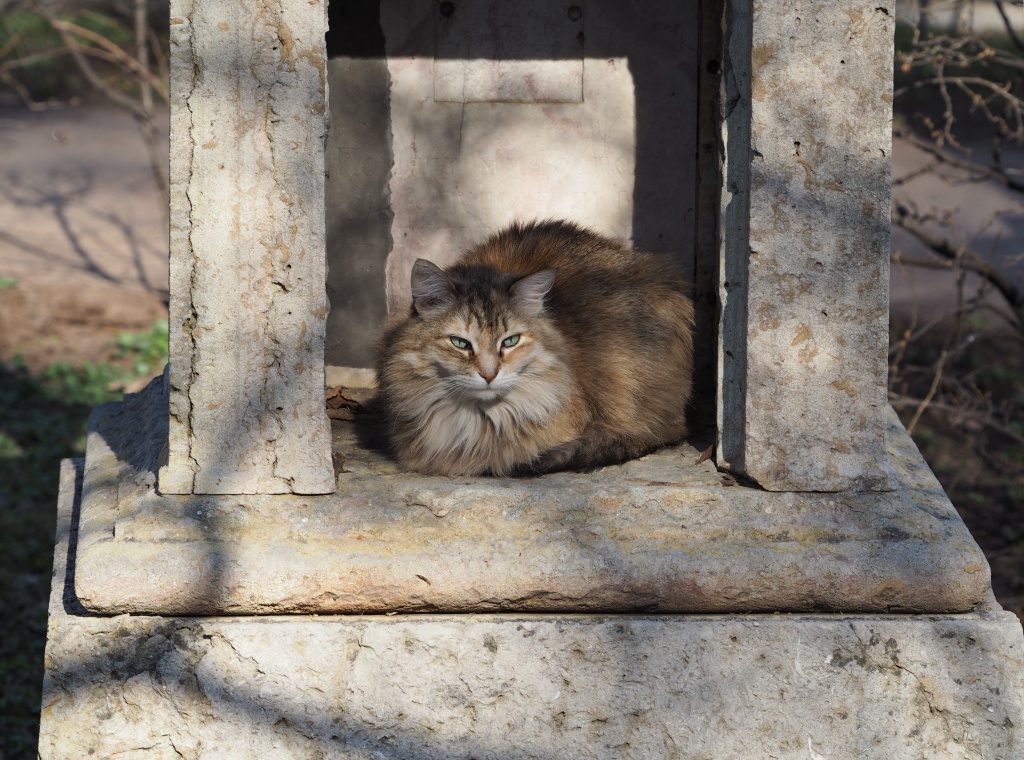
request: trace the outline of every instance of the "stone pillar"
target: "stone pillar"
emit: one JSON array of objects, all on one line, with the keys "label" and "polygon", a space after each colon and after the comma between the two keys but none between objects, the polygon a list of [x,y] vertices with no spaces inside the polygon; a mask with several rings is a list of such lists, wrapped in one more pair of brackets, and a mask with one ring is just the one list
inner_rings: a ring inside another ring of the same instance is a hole
[{"label": "stone pillar", "polygon": [[798,0],[732,0],[726,5],[723,139],[726,151],[721,213],[719,385],[719,463],[771,490],[808,491],[888,490],[894,487],[885,444],[891,119],[894,8],[892,0],[869,6],[847,0],[815,3]]},{"label": "stone pillar", "polygon": [[269,0],[256,4],[242,0],[173,0],[171,10],[171,216],[169,409],[170,421],[167,460],[159,475],[159,489],[166,493],[327,493],[335,487],[330,455],[330,430],[324,407],[323,347],[326,313],[325,279],[323,143],[326,125],[325,3],[318,0]]}]

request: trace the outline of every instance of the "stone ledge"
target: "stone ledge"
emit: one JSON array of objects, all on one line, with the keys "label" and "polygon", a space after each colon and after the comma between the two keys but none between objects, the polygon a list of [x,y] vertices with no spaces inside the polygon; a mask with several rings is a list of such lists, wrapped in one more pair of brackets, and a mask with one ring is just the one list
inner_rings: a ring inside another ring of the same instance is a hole
[{"label": "stone ledge", "polygon": [[141,616],[96,617],[81,614],[68,588],[64,556],[75,529],[71,520],[76,469],[64,462],[39,745],[42,760],[80,757],[271,759],[282,758],[520,758],[855,757],[870,760],[1015,757],[1024,742],[1024,640],[1017,618],[993,607],[983,613],[926,616],[762,615],[727,616],[463,615],[188,618]]},{"label": "stone ledge", "polygon": [[859,612],[962,612],[986,599],[990,586],[987,562],[894,416],[890,425],[891,454],[900,474],[900,488],[890,493],[773,493],[731,484],[707,462],[693,465],[698,453],[685,445],[590,474],[560,474],[531,479],[439,478],[399,473],[385,456],[359,445],[352,423],[335,423],[335,449],[346,462],[334,496],[161,496],[152,486],[161,444],[162,385],[157,383],[124,403],[99,407],[91,421],[81,509],[75,589],[84,607],[103,614],[236,614],[442,611],[677,612],[832,611]]}]

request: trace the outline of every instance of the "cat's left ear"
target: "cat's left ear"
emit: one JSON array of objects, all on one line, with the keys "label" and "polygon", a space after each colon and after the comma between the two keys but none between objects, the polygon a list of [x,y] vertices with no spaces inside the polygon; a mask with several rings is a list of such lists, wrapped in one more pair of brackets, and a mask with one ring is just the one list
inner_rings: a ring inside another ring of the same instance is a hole
[{"label": "cat's left ear", "polygon": [[555,281],[557,273],[557,269],[546,269],[522,278],[512,285],[510,292],[514,303],[531,316],[536,316],[543,312],[544,298],[551,289]]},{"label": "cat's left ear", "polygon": [[434,264],[420,257],[413,265],[411,277],[411,287],[414,306],[417,314],[421,316],[429,316],[440,312],[451,306],[453,302],[453,294],[451,282],[442,270]]}]

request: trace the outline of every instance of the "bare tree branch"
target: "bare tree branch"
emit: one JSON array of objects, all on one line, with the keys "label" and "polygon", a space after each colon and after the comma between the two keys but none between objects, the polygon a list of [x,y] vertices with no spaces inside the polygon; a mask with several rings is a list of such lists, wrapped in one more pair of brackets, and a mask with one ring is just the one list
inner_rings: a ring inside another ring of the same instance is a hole
[{"label": "bare tree branch", "polygon": [[[168,97],[167,86],[150,72],[143,56],[137,59],[132,57],[124,50],[101,35],[75,24],[61,20],[51,15],[46,15],[46,21],[60,34],[72,55],[76,50],[83,55],[90,52],[70,35],[74,35],[83,38],[99,46],[140,80],[140,85],[156,90],[165,102]],[[142,38],[144,41],[146,36],[143,28]],[[141,32],[136,26],[136,35]]]},{"label": "bare tree branch", "polygon": [[[149,66],[148,41],[145,0],[135,0],[134,15],[136,53],[134,57],[106,38],[81,26],[58,18],[54,10],[36,2],[34,9],[58,34],[79,70],[93,88],[110,101],[132,114],[138,126],[148,153],[150,169],[162,199],[165,221],[168,222],[169,206],[169,187],[165,169],[166,153],[161,150],[159,136],[155,121],[153,95],[154,89],[166,103],[168,96],[167,84],[152,73]],[[99,76],[88,57],[97,55],[110,60],[133,75],[139,83],[140,94],[137,100],[112,87]],[[96,47],[84,45],[76,37],[92,42]]]},{"label": "bare tree branch", "polygon": [[[958,417],[971,419],[1009,438],[1019,445],[1024,447],[1024,437],[1019,434],[1009,427],[995,420],[990,414],[977,412],[964,408],[940,402],[932,402],[927,405],[935,411],[941,411]],[[889,393],[889,402],[895,409],[912,408],[918,408],[923,403],[923,399],[910,398],[894,393]]]},{"label": "bare tree branch", "polygon": [[1024,43],[1017,34],[1008,16],[1001,0],[993,0],[1004,23],[1005,28],[1011,40],[1018,49],[1024,52]]},{"label": "bare tree branch", "polygon": [[893,137],[905,140],[919,149],[932,155],[938,162],[973,173],[985,176],[1015,191],[1024,192],[1024,178],[1019,179],[1000,167],[986,165],[951,155],[933,142],[920,138],[908,129],[897,128],[893,130]]},{"label": "bare tree branch", "polygon": [[[907,231],[940,257],[947,260],[945,264],[938,262],[933,263],[935,268],[953,269],[958,266],[981,275],[998,290],[1013,311],[1017,319],[1017,330],[1024,329],[1024,294],[1006,274],[997,269],[982,255],[976,251],[955,246],[946,238],[933,233],[914,217],[906,206],[897,201],[895,210],[891,215],[892,223]],[[907,258],[897,254],[901,263],[913,265],[921,265],[922,261]]]}]

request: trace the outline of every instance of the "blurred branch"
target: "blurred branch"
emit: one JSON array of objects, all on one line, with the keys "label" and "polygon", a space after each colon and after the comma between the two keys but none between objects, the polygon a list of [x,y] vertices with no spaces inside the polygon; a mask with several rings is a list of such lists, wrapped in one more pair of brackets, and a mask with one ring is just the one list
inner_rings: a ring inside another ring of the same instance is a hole
[{"label": "blurred branch", "polygon": [[940,383],[943,371],[948,354],[948,348],[944,347],[936,364],[933,380],[925,397],[918,405],[912,419],[906,428],[908,433],[912,435],[921,416],[932,401]]},{"label": "blurred branch", "polygon": [[1005,10],[1002,0],[994,0],[994,3],[1004,23],[1005,28],[1011,40],[1018,49],[1024,52],[1024,43],[1017,34]]},{"label": "blurred branch", "polygon": [[1017,321],[1017,330],[1024,330],[1024,294],[1006,274],[996,268],[981,254],[973,250],[952,245],[948,239],[930,231],[916,218],[905,204],[896,199],[895,210],[891,215],[892,223],[907,231],[945,261],[928,260],[903,256],[900,252],[893,254],[893,260],[906,265],[925,266],[933,268],[952,269],[961,268],[978,274],[998,290],[1013,311]]},{"label": "blurred branch", "polygon": [[[983,412],[975,412],[966,408],[940,402],[932,402],[926,405],[935,411],[940,411],[961,419],[971,419],[1009,438],[1019,445],[1024,447],[1024,437],[1019,434],[1009,427],[995,420],[991,414]],[[895,409],[918,408],[924,403],[923,399],[912,398],[889,392],[889,402]]]},{"label": "blurred branch", "polygon": [[33,111],[47,110],[55,106],[50,103],[41,103],[36,101],[28,90],[11,72],[19,68],[27,67],[39,62],[48,61],[64,52],[63,48],[42,51],[5,62],[0,65],[0,79],[17,93],[27,107]]},{"label": "blurred branch", "polygon": [[[149,40],[151,33],[147,25],[145,0],[134,0],[133,11],[135,52],[134,56],[104,36],[57,16],[56,10],[38,2],[33,4],[33,9],[54,31],[64,44],[64,51],[71,56],[78,70],[94,90],[112,103],[130,112],[139,128],[148,153],[151,173],[161,195],[165,221],[169,219],[169,189],[165,166],[167,162],[166,152],[161,149],[154,108],[153,97],[154,90],[166,104],[169,96],[167,82],[152,73],[149,63]],[[132,97],[103,80],[89,58],[96,57],[112,63],[135,79],[139,88],[138,97]],[[0,71],[4,76],[7,81],[6,71]]]},{"label": "blurred branch", "polygon": [[[57,31],[78,65],[93,86],[98,86],[95,73],[84,57],[80,61],[79,56],[93,54],[94,50],[81,44],[71,35],[76,35],[96,44],[110,56],[109,60],[122,65],[138,78],[141,87],[155,89],[166,103],[168,96],[166,85],[151,73],[145,62],[144,54],[137,59],[133,58],[124,50],[101,35],[75,24],[44,14],[48,23]],[[136,25],[136,35],[140,35],[144,41],[146,37],[143,14],[143,26],[141,30]],[[83,61],[91,72],[87,74],[83,67]],[[141,50],[145,50],[144,43]]]},{"label": "blurred branch", "polygon": [[[893,133],[894,137],[905,140],[919,149],[932,155],[938,163],[942,163],[980,175],[986,176],[1015,191],[1024,192],[1024,174],[1020,180],[1012,175],[1020,172],[1009,171],[997,166],[990,166],[951,155],[933,142],[920,138],[908,129],[894,128]],[[904,179],[893,184],[902,184],[908,180]]]}]

